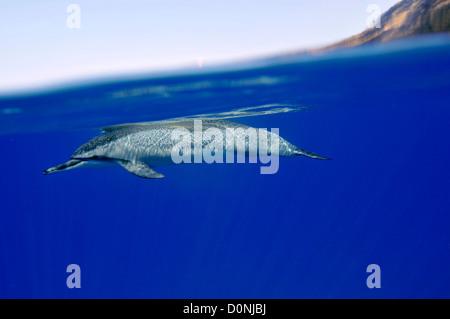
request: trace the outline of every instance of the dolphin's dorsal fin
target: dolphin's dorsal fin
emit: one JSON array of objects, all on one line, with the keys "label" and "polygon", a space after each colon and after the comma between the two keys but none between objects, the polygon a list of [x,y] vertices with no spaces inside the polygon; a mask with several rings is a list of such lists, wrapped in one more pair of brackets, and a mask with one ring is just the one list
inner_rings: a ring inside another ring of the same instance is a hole
[{"label": "dolphin's dorsal fin", "polygon": [[152,170],[146,163],[142,162],[134,162],[123,160],[117,160],[117,163],[127,170],[127,171],[136,176],[148,179],[153,179],[162,178],[165,176]]}]

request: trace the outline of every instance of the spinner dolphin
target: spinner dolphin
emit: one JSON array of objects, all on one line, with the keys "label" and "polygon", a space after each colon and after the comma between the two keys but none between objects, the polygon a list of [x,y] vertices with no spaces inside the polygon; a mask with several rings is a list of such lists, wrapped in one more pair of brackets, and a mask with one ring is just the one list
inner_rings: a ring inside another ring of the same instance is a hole
[{"label": "spinner dolphin", "polygon": [[[115,165],[121,166],[131,173],[139,177],[150,179],[161,178],[165,176],[151,169],[154,167],[174,164],[173,158],[174,150],[180,142],[174,139],[174,130],[193,134],[195,141],[196,127],[196,120],[177,120],[173,121],[149,122],[110,126],[102,128],[104,133],[92,139],[78,148],[72,155],[69,161],[43,171],[43,175],[77,168],[107,166]],[[225,142],[225,137],[230,138],[234,143],[231,148],[233,154],[239,150],[245,150],[244,157],[252,156],[251,150],[259,151],[263,150],[267,153],[276,153],[280,156],[287,157],[304,156],[324,160],[328,159],[315,153],[303,150],[288,142],[274,133],[225,120],[201,120],[200,139],[200,144],[189,143],[192,158],[197,156],[209,146],[213,144],[223,146],[223,154],[230,153],[230,146],[229,140]],[[251,128],[259,135],[265,134],[267,143],[262,143],[260,138],[250,140],[247,135]],[[275,152],[270,147],[276,139],[278,146]],[[222,132],[223,143],[217,144],[217,137]],[[212,129],[216,134],[205,134]]]}]

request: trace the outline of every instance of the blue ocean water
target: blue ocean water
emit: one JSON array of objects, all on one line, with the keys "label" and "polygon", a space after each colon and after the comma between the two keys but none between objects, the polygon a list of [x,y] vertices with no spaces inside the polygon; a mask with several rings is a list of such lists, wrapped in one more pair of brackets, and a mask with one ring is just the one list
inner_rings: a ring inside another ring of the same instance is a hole
[{"label": "blue ocean water", "polygon": [[[427,42],[405,42],[371,46],[316,56],[293,57],[175,74],[81,84],[26,95],[0,97],[1,198],[0,211],[0,298],[450,298],[450,166],[450,41],[446,37]],[[278,128],[281,136],[299,147],[332,158],[330,162],[305,158],[281,158],[278,173],[271,175],[260,175],[260,164],[199,164],[167,166],[156,169],[167,177],[157,180],[139,179],[119,167],[93,170],[77,170],[44,176],[42,170],[66,161],[77,147],[100,133],[98,127],[121,123],[158,120],[197,115],[223,118],[259,128]],[[69,289],[66,284],[68,264],[78,264],[81,270],[81,288]],[[369,264],[379,264],[381,288],[369,289],[366,284]]]}]

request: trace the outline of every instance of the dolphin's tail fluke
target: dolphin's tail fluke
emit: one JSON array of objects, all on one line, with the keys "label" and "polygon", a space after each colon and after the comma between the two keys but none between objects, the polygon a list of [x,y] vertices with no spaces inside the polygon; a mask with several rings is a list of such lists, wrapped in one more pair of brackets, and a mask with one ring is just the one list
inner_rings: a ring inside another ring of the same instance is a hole
[{"label": "dolphin's tail fluke", "polygon": [[325,160],[331,160],[331,158],[327,158],[319,155],[313,152],[308,152],[310,151],[303,150],[297,147],[294,152],[298,156],[304,156],[316,159]]},{"label": "dolphin's tail fluke", "polygon": [[45,175],[60,171],[62,171],[75,168],[83,164],[84,162],[81,160],[74,159],[67,161],[67,162],[54,167],[52,167],[48,169],[43,171],[44,176]]}]

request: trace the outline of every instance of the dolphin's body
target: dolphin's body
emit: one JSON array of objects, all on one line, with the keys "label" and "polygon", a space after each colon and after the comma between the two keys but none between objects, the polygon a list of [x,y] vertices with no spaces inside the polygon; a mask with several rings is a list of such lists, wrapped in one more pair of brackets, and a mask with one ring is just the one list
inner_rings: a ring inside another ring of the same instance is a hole
[{"label": "dolphin's body", "polygon": [[[209,129],[219,130],[224,138],[223,147],[223,155],[231,151],[234,156],[235,151],[245,149],[245,157],[249,156],[252,150],[260,151],[264,150],[267,154],[274,153],[285,157],[304,156],[324,160],[329,159],[297,147],[275,134],[261,129],[255,129],[248,126],[224,120],[201,120],[200,140],[201,145],[195,145],[196,124],[194,120],[180,120],[174,121],[151,122],[118,125],[101,128],[104,132],[78,148],[67,162],[45,170],[42,174],[49,174],[55,172],[84,167],[119,165],[131,173],[139,177],[152,179],[165,177],[163,175],[154,171],[150,167],[175,164],[172,157],[173,150],[179,142],[173,138],[173,130],[182,130],[193,134],[192,153],[192,159],[205,149],[215,139],[215,135],[209,137],[205,140],[205,132]],[[263,130],[267,137],[263,146],[260,139],[252,140],[244,136],[248,129],[253,129],[259,137]],[[225,142],[225,138],[229,132],[233,132],[231,136],[235,145],[230,149],[229,139]],[[276,137],[280,147],[274,152],[270,147]]]}]

